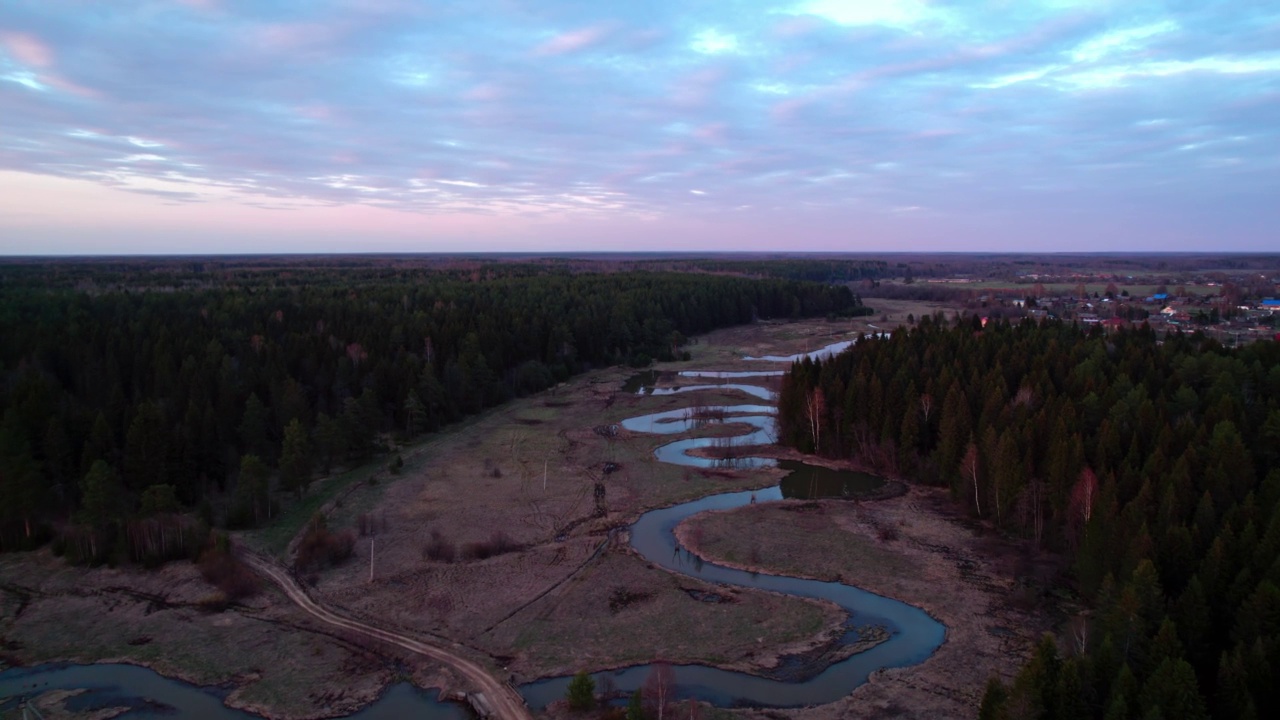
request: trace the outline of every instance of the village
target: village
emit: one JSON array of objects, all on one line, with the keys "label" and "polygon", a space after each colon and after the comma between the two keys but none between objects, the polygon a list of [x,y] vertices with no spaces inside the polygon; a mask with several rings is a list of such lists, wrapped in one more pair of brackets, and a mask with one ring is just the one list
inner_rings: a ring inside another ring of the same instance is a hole
[{"label": "village", "polygon": [[1200,332],[1230,348],[1262,340],[1280,340],[1280,278],[1269,278],[1262,275],[1226,276],[1217,273],[1180,279],[1106,275],[1039,276],[1032,274],[1015,277],[1011,282],[962,278],[931,279],[922,284],[936,288],[939,284],[965,294],[965,306],[988,317],[1058,319],[1115,330],[1145,323],[1158,332]]}]

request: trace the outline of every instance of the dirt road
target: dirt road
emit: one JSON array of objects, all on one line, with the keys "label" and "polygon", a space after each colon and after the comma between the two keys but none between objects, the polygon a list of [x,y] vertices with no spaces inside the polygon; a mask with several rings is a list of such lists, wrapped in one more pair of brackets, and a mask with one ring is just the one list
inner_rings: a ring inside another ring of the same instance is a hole
[{"label": "dirt road", "polygon": [[268,578],[281,588],[289,598],[310,615],[325,623],[358,633],[377,640],[390,643],[432,659],[455,670],[481,692],[496,717],[506,720],[532,720],[532,715],[519,694],[509,685],[499,680],[477,664],[446,649],[428,644],[400,634],[380,629],[336,614],[313,601],[288,573],[272,563],[249,553],[242,553],[242,559],[260,574]]}]

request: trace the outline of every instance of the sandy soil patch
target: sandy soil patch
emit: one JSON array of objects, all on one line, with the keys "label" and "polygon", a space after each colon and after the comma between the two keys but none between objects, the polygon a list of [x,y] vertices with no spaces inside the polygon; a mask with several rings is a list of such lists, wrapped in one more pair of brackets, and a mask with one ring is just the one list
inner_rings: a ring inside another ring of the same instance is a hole
[{"label": "sandy soil patch", "polygon": [[995,673],[1009,680],[1029,654],[1035,640],[1047,626],[1045,620],[1010,601],[1016,586],[1010,564],[1019,551],[999,539],[975,533],[972,525],[952,511],[943,491],[913,487],[905,496],[871,503],[835,501],[784,501],[695,516],[681,525],[676,532],[686,546],[708,559],[737,567],[846,582],[923,608],[947,626],[947,639],[935,655],[920,666],[877,672],[870,681],[844,700],[817,708],[768,712],[805,720],[852,717],[936,718],[974,716],[986,679]]}]

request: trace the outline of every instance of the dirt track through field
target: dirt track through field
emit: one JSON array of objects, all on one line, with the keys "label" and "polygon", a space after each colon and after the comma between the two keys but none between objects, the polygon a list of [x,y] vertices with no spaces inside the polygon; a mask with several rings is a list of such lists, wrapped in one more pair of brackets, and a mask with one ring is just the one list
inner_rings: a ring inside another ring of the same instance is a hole
[{"label": "dirt track through field", "polygon": [[446,649],[419,641],[405,635],[388,631],[340,616],[316,603],[294,580],[287,572],[270,562],[249,553],[242,553],[242,559],[256,571],[279,586],[286,596],[311,616],[325,623],[394,645],[429,658],[455,670],[482,693],[495,716],[504,720],[532,720],[532,716],[520,695],[509,685],[499,680],[475,663]]}]

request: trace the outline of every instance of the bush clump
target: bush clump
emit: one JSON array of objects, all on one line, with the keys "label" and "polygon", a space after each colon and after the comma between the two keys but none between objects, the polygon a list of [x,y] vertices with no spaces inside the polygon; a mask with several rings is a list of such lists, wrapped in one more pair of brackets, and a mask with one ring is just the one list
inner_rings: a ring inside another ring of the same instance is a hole
[{"label": "bush clump", "polygon": [[222,599],[221,607],[229,603],[255,595],[260,590],[260,581],[256,574],[230,551],[230,547],[225,535],[213,534],[200,556],[197,565],[204,579],[220,591],[200,602],[212,610],[219,604],[215,602],[204,602],[220,595]]},{"label": "bush clump", "polygon": [[493,532],[487,541],[480,541],[464,544],[462,554],[464,560],[481,560],[520,550],[522,546],[514,541],[509,535],[499,530]]},{"label": "bush clump", "polygon": [[302,572],[338,565],[350,558],[354,552],[355,535],[349,530],[337,532],[330,531],[323,516],[317,515],[312,519],[302,540],[299,545],[294,564],[295,570]]},{"label": "bush clump", "polygon": [[434,561],[448,563],[453,563],[456,559],[456,545],[443,537],[439,530],[432,530],[430,539],[423,549],[423,556],[427,559]]}]

